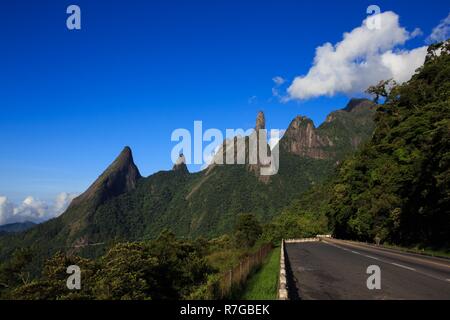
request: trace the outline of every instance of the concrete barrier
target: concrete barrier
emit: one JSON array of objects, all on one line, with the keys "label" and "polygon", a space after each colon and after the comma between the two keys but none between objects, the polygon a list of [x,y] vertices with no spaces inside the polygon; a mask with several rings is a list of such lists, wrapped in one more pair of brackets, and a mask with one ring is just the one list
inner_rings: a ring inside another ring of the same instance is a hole
[{"label": "concrete barrier", "polygon": [[315,242],[320,241],[320,238],[316,237],[312,238],[308,238],[296,239],[289,239],[285,240],[285,243],[296,243],[311,242]]},{"label": "concrete barrier", "polygon": [[279,279],[278,286],[278,299],[281,300],[289,300],[288,291],[286,272],[285,255],[285,240],[281,240],[280,265]]},{"label": "concrete barrier", "polygon": [[318,235],[312,238],[292,239],[281,240],[280,267],[279,275],[278,292],[278,300],[289,300],[288,287],[286,272],[286,266],[285,253],[286,255],[285,246],[286,243],[297,243],[312,242],[316,242],[321,241],[322,238],[331,238],[331,235]]}]

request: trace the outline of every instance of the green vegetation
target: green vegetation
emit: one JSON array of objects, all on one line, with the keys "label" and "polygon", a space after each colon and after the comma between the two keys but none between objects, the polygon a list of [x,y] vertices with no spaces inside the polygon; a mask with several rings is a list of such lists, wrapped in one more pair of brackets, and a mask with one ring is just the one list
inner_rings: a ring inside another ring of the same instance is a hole
[{"label": "green vegetation", "polygon": [[[188,295],[197,286],[206,281],[207,275],[215,272],[207,263],[205,257],[207,248],[202,241],[189,241],[176,239],[174,235],[167,231],[163,231],[157,239],[145,242],[121,243],[110,248],[105,255],[96,260],[82,258],[76,255],[68,255],[60,251],[45,262],[42,274],[34,279],[19,277],[23,272],[24,266],[30,259],[24,259],[22,254],[16,254],[13,262],[7,263],[0,268],[0,278],[8,285],[2,288],[2,298],[23,299],[42,299],[46,300],[63,299],[167,299],[180,299]],[[81,269],[82,286],[81,290],[69,291],[66,286],[67,275],[66,270],[69,265],[78,265]]]},{"label": "green vegetation", "polygon": [[[371,241],[375,239],[404,246],[446,248],[450,246],[450,116],[450,47],[448,43],[430,47],[428,56],[424,66],[419,69],[409,82],[393,88],[387,97],[386,102],[378,107],[375,120],[376,128],[373,139],[356,154],[342,164],[332,188],[332,195],[327,214],[330,219],[332,229],[337,237]],[[438,49],[442,54],[437,54]]]},{"label": "green vegetation", "polygon": [[[192,240],[176,238],[172,232],[164,230],[156,239],[136,242],[121,242],[105,248],[105,253],[96,258],[84,258],[73,252],[65,252],[59,251],[44,262],[42,272],[35,276],[29,271],[36,267],[36,253],[29,249],[20,249],[15,251],[10,259],[0,264],[0,299],[46,300],[83,299],[125,300],[207,298],[211,294],[214,298],[224,293],[206,292],[213,285],[212,290],[219,290],[224,279],[228,284],[228,278],[223,279],[222,274],[228,274],[229,270],[240,266],[241,261],[247,261],[245,272],[251,272],[253,263],[257,263],[261,249],[267,247],[260,243],[261,226],[253,214],[243,214],[236,224],[232,235],[226,235],[210,240],[199,238]],[[77,265],[81,268],[82,290],[69,291],[66,286],[67,275],[66,270],[69,265]],[[239,285],[247,275],[239,271]],[[242,239],[242,243],[236,241]]]},{"label": "green vegetation", "polygon": [[235,241],[237,245],[241,245],[247,248],[253,247],[260,236],[262,232],[261,226],[254,215],[250,214],[241,214],[238,218],[235,228]]},{"label": "green vegetation", "polygon": [[326,183],[312,187],[309,191],[303,194],[282,211],[280,215],[274,218],[272,222],[266,225],[262,237],[266,241],[275,244],[279,243],[281,239],[300,238],[314,237],[318,234],[326,234],[330,233],[328,218],[326,214],[329,208],[328,203],[331,196],[330,183]]},{"label": "green vegetation", "polygon": [[277,299],[278,282],[279,272],[280,252],[280,248],[276,246],[272,251],[267,257],[265,262],[260,269],[256,271],[254,275],[251,276],[246,285],[240,298],[247,300],[273,300]]}]

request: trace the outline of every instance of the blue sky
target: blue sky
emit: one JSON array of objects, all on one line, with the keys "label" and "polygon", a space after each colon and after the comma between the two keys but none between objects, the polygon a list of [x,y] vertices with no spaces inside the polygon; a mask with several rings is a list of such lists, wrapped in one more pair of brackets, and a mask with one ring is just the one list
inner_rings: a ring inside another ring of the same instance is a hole
[{"label": "blue sky", "polygon": [[[367,16],[366,7],[375,3],[384,11],[394,11],[400,18],[400,24],[410,32],[419,27],[423,34],[407,41],[403,48],[410,49],[424,45],[426,38],[449,12],[448,2],[439,0],[417,1],[392,0],[388,1],[245,1],[219,0],[197,1],[82,1],[36,1],[12,0],[0,2],[0,135],[3,147],[0,159],[0,194],[18,202],[30,195],[48,201],[61,192],[83,192],[117,155],[126,144],[132,147],[136,163],[145,177],[159,170],[172,168],[170,152],[175,143],[170,141],[172,130],[179,128],[193,128],[193,120],[202,120],[204,128],[253,128],[257,111],[264,110],[269,128],[285,128],[296,115],[308,115],[318,126],[330,111],[344,107],[349,94],[338,93],[332,97],[321,97],[283,102],[272,94],[273,77],[282,76],[287,83],[279,89],[282,94],[296,76],[306,74],[310,68],[317,48],[327,42],[334,44],[342,40],[342,34],[358,27]],[[66,7],[75,3],[81,7],[82,30],[70,31],[66,28]]]}]

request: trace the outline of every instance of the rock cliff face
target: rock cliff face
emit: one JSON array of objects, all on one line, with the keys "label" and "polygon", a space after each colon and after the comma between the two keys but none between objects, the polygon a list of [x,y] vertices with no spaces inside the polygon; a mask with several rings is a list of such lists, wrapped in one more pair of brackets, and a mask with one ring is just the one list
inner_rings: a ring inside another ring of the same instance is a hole
[{"label": "rock cliff face", "polygon": [[287,152],[293,154],[303,157],[314,159],[328,159],[335,158],[350,151],[354,150],[364,141],[369,137],[372,132],[374,124],[372,118],[376,104],[366,99],[352,99],[344,109],[333,112],[328,115],[325,122],[317,128],[314,125],[313,121],[306,117],[298,116],[292,121],[280,143],[282,149]]},{"label": "rock cliff face", "polygon": [[315,159],[325,159],[334,155],[332,151],[327,151],[326,148],[333,146],[333,142],[326,136],[321,136],[311,120],[305,117],[297,116],[291,123],[282,140],[282,147],[288,152],[300,156]]}]

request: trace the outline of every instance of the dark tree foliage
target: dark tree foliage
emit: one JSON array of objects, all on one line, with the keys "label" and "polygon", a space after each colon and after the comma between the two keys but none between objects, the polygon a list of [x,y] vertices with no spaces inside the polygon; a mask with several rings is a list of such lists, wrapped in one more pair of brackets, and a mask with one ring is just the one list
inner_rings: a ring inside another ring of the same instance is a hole
[{"label": "dark tree foliage", "polygon": [[450,247],[450,80],[450,43],[446,43],[430,47],[426,62],[407,83],[394,87],[387,97],[385,104],[378,106],[376,116],[376,129],[371,141],[356,154],[341,165],[333,189],[328,214],[336,237],[372,241],[377,238],[390,243],[446,248]]},{"label": "dark tree foliage", "polygon": [[27,249],[17,249],[13,254],[11,258],[3,264],[0,265],[0,296],[5,292],[9,291],[13,288],[19,285],[27,284],[30,280],[30,274],[27,269],[32,260],[32,255],[31,250]]},{"label": "dark tree foliage", "polygon": [[[23,263],[20,258],[2,267],[2,271],[6,268],[13,268],[14,272],[7,288],[3,292],[2,298],[33,300],[78,299],[124,300],[171,299],[180,299],[186,297],[197,287],[205,282],[207,278],[213,271],[205,261],[201,239],[199,243],[195,241],[177,240],[173,234],[164,230],[156,240],[141,242],[120,243],[110,248],[105,255],[96,260],[87,259],[59,252],[46,261],[41,277],[31,281],[23,282],[16,278]],[[69,276],[66,272],[69,265],[78,265],[81,270],[81,290],[69,290],[65,284]]]},{"label": "dark tree foliage", "polygon": [[260,236],[262,232],[262,228],[260,224],[255,215],[251,214],[240,214],[238,218],[237,222],[235,226],[235,231],[234,233],[236,245],[246,247],[248,248],[254,246],[254,245]]}]

